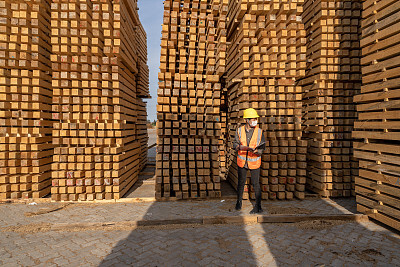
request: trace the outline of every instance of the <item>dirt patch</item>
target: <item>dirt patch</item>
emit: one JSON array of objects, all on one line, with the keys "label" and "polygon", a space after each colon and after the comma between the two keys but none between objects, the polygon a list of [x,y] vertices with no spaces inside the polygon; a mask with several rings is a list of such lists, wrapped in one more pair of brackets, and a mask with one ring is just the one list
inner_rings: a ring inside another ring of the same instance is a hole
[{"label": "dirt patch", "polygon": [[[13,232],[23,234],[34,234],[40,232],[73,232],[96,231],[122,231],[145,230],[165,230],[194,228],[198,228],[217,227],[217,225],[194,224],[175,224],[138,226],[129,222],[119,222],[115,223],[98,223],[88,224],[84,223],[80,224],[75,224],[67,225],[69,224],[62,225],[46,223],[31,224],[27,225],[6,227],[0,228],[0,232]],[[235,224],[236,223],[230,225],[242,226],[243,224],[239,223]],[[227,244],[220,243],[221,247]]]},{"label": "dirt patch", "polygon": [[383,254],[375,249],[367,249],[360,251],[358,249],[354,248],[351,248],[353,249],[345,253],[346,256],[350,256],[352,255],[356,256],[361,259],[367,261],[374,263],[378,262],[377,261],[376,259],[371,256],[384,256]]},{"label": "dirt patch", "polygon": [[64,209],[71,205],[71,203],[64,203],[66,204],[59,205],[55,207],[46,208],[42,208],[35,212],[26,212],[24,215],[28,217],[36,216],[39,215],[46,214],[57,211]]},{"label": "dirt patch", "polygon": [[205,227],[205,225],[201,224],[170,224],[168,225],[163,225],[145,226],[139,226],[135,229],[146,230],[170,230],[175,229],[190,228],[194,228]]},{"label": "dirt patch", "polygon": [[231,242],[226,240],[225,238],[218,237],[214,240],[216,240],[220,248],[224,250],[228,250],[231,244]]},{"label": "dirt patch", "polygon": [[199,224],[176,224],[160,225],[138,226],[130,224],[118,223],[109,223],[90,225],[68,225],[62,226],[54,224],[46,223],[40,223],[36,224],[31,224],[20,226],[16,226],[6,227],[0,228],[0,232],[13,232],[23,234],[34,234],[40,232],[71,232],[94,231],[121,231],[144,230],[166,230],[186,228],[191,228],[206,227],[205,225]]},{"label": "dirt patch", "polygon": [[267,205],[265,206],[269,214],[312,214],[312,211],[311,211],[307,209],[295,207],[283,207],[272,205]]},{"label": "dirt patch", "polygon": [[[68,202],[64,203],[57,203],[40,204],[42,208],[35,212],[27,212],[23,215],[29,217],[46,214],[66,209],[84,207],[86,208],[91,207],[97,207],[107,205],[116,204],[114,203],[79,203]],[[126,203],[120,203],[125,206],[126,206]]]},{"label": "dirt patch", "polygon": [[374,249],[365,249],[367,250],[363,250],[362,253],[362,254],[373,255],[378,256],[382,256],[384,255],[380,252]]},{"label": "dirt patch", "polygon": [[400,235],[396,235],[394,236],[386,234],[384,234],[385,238],[389,239],[390,240],[400,246]]},{"label": "dirt patch", "polygon": [[300,229],[309,230],[321,230],[333,227],[339,225],[347,224],[348,223],[352,223],[352,221],[332,220],[314,220],[310,221],[305,221],[294,223],[292,225]]},{"label": "dirt patch", "polygon": [[331,246],[331,245],[335,243],[323,241],[320,241],[320,244],[325,247]]},{"label": "dirt patch", "polygon": [[227,200],[223,202],[224,203],[220,205],[216,204],[218,205],[218,209],[225,211],[228,210],[230,212],[236,211],[235,210],[235,206],[236,202],[235,201],[231,201]]},{"label": "dirt patch", "polygon": [[19,226],[13,226],[1,228],[0,231],[5,232],[14,232],[24,234],[32,234],[40,232],[46,232],[51,230],[51,224],[49,223],[38,223],[36,224],[31,224]]}]

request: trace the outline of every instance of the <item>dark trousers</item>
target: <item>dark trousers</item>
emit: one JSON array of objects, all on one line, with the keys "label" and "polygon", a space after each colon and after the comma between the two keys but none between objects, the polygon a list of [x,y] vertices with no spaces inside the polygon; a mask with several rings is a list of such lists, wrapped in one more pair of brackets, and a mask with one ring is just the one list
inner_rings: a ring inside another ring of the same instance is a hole
[{"label": "dark trousers", "polygon": [[[256,169],[250,169],[251,177],[251,181],[254,191],[255,191],[256,203],[260,208],[261,206],[261,190],[259,181],[260,173],[260,168]],[[245,183],[248,169],[238,167],[238,180],[237,193],[238,201],[242,201]]]}]

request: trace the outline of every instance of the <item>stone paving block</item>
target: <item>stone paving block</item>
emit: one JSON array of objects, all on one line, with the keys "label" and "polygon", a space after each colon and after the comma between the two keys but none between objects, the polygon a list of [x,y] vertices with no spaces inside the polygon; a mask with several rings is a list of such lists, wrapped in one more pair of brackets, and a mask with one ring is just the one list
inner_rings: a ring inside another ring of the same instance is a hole
[{"label": "stone paving block", "polygon": [[118,266],[122,266],[122,264],[118,259],[114,258],[110,260],[108,260],[108,259],[100,263],[99,267],[101,266],[102,267],[115,266],[120,265]]},{"label": "stone paving block", "polygon": [[86,263],[90,266],[98,266],[101,262],[101,258],[94,256],[92,256],[86,255],[84,259]]},{"label": "stone paving block", "polygon": [[58,257],[54,259],[53,258],[53,262],[59,266],[67,266],[68,263],[69,265],[69,261],[67,260],[63,257]]}]

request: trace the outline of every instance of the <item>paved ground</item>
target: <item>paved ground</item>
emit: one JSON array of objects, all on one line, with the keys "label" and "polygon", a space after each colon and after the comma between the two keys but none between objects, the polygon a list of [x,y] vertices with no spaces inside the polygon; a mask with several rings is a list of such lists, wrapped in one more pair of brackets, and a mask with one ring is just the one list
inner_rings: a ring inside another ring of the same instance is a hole
[{"label": "paved ground", "polygon": [[[233,211],[234,200],[218,201],[166,202],[97,204],[71,204],[65,207],[60,203],[51,203],[34,205],[18,204],[0,204],[0,266],[121,266],[125,265],[142,266],[332,266],[400,266],[400,236],[372,222],[352,223],[321,221],[285,224],[211,225],[201,225],[145,227],[134,229],[115,228],[105,229],[74,229],[55,231],[46,228],[48,224],[98,222],[119,222],[132,220],[155,219],[196,218],[203,216],[248,214],[253,205],[249,201],[245,202],[242,212]],[[263,203],[264,213],[331,214],[349,214],[355,211],[355,204],[353,199],[315,199],[299,201],[275,201]]]},{"label": "paved ground", "polygon": [[400,266],[400,238],[395,234],[371,222],[363,223],[328,224],[321,227],[309,227],[309,224],[264,224],[242,225],[190,226],[186,228],[161,228],[112,231],[45,232],[29,233],[3,232],[0,236],[0,266],[165,266],[328,266]]}]

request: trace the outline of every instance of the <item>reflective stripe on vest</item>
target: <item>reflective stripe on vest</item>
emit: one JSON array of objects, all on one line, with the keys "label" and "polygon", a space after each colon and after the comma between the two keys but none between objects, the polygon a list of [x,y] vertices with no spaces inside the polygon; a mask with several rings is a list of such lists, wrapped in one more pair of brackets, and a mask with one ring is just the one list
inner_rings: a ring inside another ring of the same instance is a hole
[{"label": "reflective stripe on vest", "polygon": [[[237,163],[239,167],[243,168],[247,161],[248,168],[251,169],[256,169],[260,167],[261,165],[261,156],[260,156],[249,151],[242,151],[238,151]],[[246,146],[248,146],[252,148],[255,148],[261,143],[262,131],[258,126],[255,128],[251,139],[249,144],[247,144],[247,137],[245,129],[245,126],[243,126],[238,129],[238,135],[240,140],[240,144]]]}]

